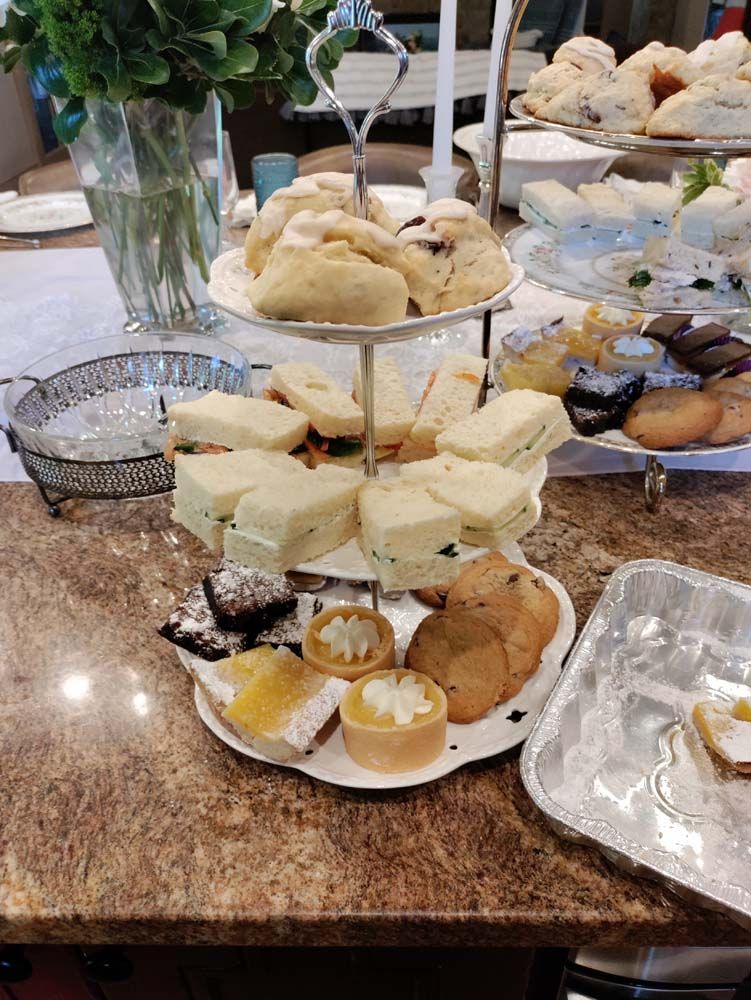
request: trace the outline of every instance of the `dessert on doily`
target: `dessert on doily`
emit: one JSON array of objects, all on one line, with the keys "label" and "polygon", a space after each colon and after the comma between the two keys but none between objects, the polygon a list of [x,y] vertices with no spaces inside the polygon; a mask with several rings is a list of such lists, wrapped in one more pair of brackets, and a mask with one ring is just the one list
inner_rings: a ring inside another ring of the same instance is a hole
[{"label": "dessert on doily", "polygon": [[751,131],[751,44],[739,30],[701,43],[692,53],[654,41],[616,66],[614,51],[598,39],[585,36],[569,40],[556,51],[552,63],[531,76],[522,102],[527,111],[540,120],[614,134],[646,135],[659,138],[692,139],[721,139],[748,138]]},{"label": "dessert on doily", "polygon": [[291,187],[275,192],[265,203],[247,235],[244,260],[252,277],[248,289],[250,301],[257,313],[277,320],[377,326],[404,321],[410,299],[424,317],[475,305],[493,297],[507,286],[512,275],[499,238],[471,205],[454,198],[443,199],[425,207],[421,215],[397,227],[375,195],[370,195],[368,220],[356,219],[352,203],[353,175],[317,174],[297,179]]}]

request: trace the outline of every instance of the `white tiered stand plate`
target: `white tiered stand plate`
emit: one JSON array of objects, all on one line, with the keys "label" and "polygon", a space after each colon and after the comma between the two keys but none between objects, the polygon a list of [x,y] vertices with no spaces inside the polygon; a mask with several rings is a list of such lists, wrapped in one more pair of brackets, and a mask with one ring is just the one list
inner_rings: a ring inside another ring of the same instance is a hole
[{"label": "white tiered stand plate", "polygon": [[696,140],[661,138],[625,133],[615,133],[577,127],[538,119],[524,108],[523,95],[519,95],[510,102],[510,111],[517,118],[530,123],[538,128],[561,132],[587,143],[608,148],[682,158],[711,157],[731,158],[751,155],[751,138],[722,140],[718,139]]},{"label": "white tiered stand plate", "polygon": [[[540,668],[515,698],[491,710],[482,720],[466,725],[448,723],[445,750],[433,763],[420,770],[395,774],[381,774],[358,766],[346,753],[341,726],[337,717],[321,732],[306,753],[301,758],[282,764],[264,756],[242,741],[218,721],[199,688],[195,687],[195,702],[200,718],[220,740],[239,753],[264,763],[293,769],[324,782],[345,787],[377,790],[409,787],[433,781],[472,761],[484,759],[511,749],[525,740],[559,677],[562,664],[573,641],[576,625],[574,608],[568,595],[558,580],[536,569],[555,594],[560,604],[560,620],[555,636],[543,652]],[[409,592],[397,602],[385,602],[385,608],[396,633],[397,655],[400,662],[418,623],[433,610],[418,600]],[[355,590],[346,583],[338,583],[321,594],[324,605],[369,603],[367,592]],[[528,565],[520,547],[515,543],[504,548],[504,553],[514,562]],[[185,650],[177,649],[181,662],[185,665],[192,657]]]},{"label": "white tiered stand plate", "polygon": [[252,275],[244,265],[244,249],[232,249],[219,257],[212,263],[208,292],[211,300],[231,314],[256,326],[289,336],[329,343],[372,344],[399,342],[432,333],[497,307],[518,289],[524,279],[523,268],[512,263],[506,254],[512,276],[508,285],[494,296],[475,305],[429,316],[423,316],[414,311],[409,313],[402,322],[379,326],[350,325],[276,320],[258,314],[253,308],[247,294]]},{"label": "white tiered stand plate", "polygon": [[[367,562],[356,539],[351,539],[342,546],[312,561],[294,567],[297,572],[316,574],[344,580],[368,582],[378,579]],[[527,475],[536,511],[535,525],[541,514],[541,503],[539,495],[547,476],[547,459],[541,459]],[[459,560],[462,564],[485,555],[491,550],[461,543]],[[399,466],[395,463],[386,463],[380,466],[381,478],[390,478],[398,474]]]},{"label": "white tiered stand plate", "polygon": [[[645,311],[637,292],[628,286],[628,279],[636,271],[641,254],[641,246],[627,239],[608,242],[592,239],[583,244],[569,245],[560,244],[531,225],[525,223],[507,234],[504,243],[515,263],[523,268],[528,282],[551,291],[590,301],[607,301],[608,305],[630,310]],[[716,294],[709,305],[691,310],[695,315],[734,314],[751,312],[751,303],[742,291],[731,290]],[[659,311],[681,313],[686,312],[686,307],[667,304]]]}]

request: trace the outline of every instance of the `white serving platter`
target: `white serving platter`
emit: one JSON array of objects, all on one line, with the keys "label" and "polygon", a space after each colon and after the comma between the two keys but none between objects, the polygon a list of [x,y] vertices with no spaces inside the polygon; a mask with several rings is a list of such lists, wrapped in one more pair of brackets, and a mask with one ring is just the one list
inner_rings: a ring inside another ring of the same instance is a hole
[{"label": "white serving platter", "polygon": [[22,196],[0,205],[0,232],[7,234],[40,234],[91,225],[92,219],[85,197],[81,191],[66,191],[38,195]]},{"label": "white serving platter", "polygon": [[725,158],[751,155],[751,137],[742,139],[684,139],[658,138],[627,133],[615,133],[577,127],[538,119],[524,107],[523,99],[524,95],[519,95],[510,102],[510,110],[515,117],[533,124],[537,127],[559,132],[592,144],[612,149],[686,158],[708,157],[718,157]]},{"label": "white serving platter", "polygon": [[524,279],[523,268],[513,263],[506,254],[512,276],[508,285],[494,296],[474,305],[429,316],[421,316],[411,304],[407,314],[402,322],[378,326],[369,326],[277,320],[259,314],[252,307],[247,292],[252,276],[245,266],[243,248],[236,248],[221,255],[212,263],[208,293],[213,302],[231,314],[256,326],[289,336],[329,343],[344,343],[360,345],[364,343],[388,343],[408,340],[446,328],[499,306],[517,290]]},{"label": "white serving platter", "polygon": [[[357,539],[353,538],[337,548],[314,560],[294,567],[294,571],[331,577],[351,581],[373,582],[377,578],[364,556]],[[542,508],[539,494],[546,480],[548,467],[546,458],[542,458],[527,475],[536,511],[535,525],[541,515]],[[465,563],[486,554],[490,549],[460,543],[459,563]],[[380,466],[381,478],[387,479],[398,475],[399,465],[393,461]]]},{"label": "white serving platter", "polygon": [[[242,741],[218,721],[199,688],[195,688],[195,703],[201,720],[221,741],[239,753],[264,763],[288,768],[325,782],[344,787],[377,790],[411,787],[433,781],[470,762],[487,758],[511,749],[525,740],[544,705],[560,674],[562,664],[573,641],[576,627],[574,607],[566,591],[560,583],[548,574],[535,570],[551,588],[560,603],[560,618],[556,634],[543,652],[540,668],[515,698],[491,710],[482,720],[466,725],[448,723],[445,751],[430,765],[420,770],[395,774],[382,774],[360,767],[347,755],[338,716],[328,724],[302,757],[284,764],[267,758]],[[433,610],[418,600],[409,592],[397,602],[383,601],[381,609],[394,626],[399,663],[419,622]],[[325,606],[340,604],[369,604],[369,593],[340,582],[318,594]],[[520,548],[514,544],[503,551],[513,561],[528,565]],[[177,652],[184,666],[191,658],[190,654],[178,648]]]},{"label": "white serving platter", "polygon": [[[645,311],[637,290],[629,287],[628,280],[638,268],[642,248],[631,240],[607,242],[591,239],[584,244],[570,245],[559,244],[528,223],[512,230],[505,238],[504,245],[517,265],[522,267],[529,282],[551,291],[589,301],[606,301],[608,305],[630,310]],[[696,315],[748,313],[751,309],[749,299],[742,291],[733,289],[727,292],[718,292],[706,306],[690,310]],[[687,308],[666,303],[660,307],[662,313],[683,313]]]}]

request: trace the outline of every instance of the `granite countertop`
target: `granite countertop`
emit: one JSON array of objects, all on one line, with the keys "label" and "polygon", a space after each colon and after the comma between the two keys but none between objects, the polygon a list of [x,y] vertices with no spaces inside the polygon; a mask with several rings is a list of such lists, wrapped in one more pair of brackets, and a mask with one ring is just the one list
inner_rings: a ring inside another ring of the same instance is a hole
[{"label": "granite countertop", "polygon": [[[154,632],[181,595],[213,561],[199,543],[169,522],[167,497],[119,504],[75,502],[64,505],[61,519],[50,520],[33,486],[0,484],[0,547],[5,581],[0,594],[0,647],[2,654],[0,941],[8,942],[71,942],[428,945],[710,945],[747,943],[749,934],[725,918],[684,903],[656,884],[619,873],[595,851],[566,843],[552,833],[523,791],[515,752],[464,768],[428,786],[377,794],[336,788],[235,754],[203,727],[194,709],[192,685],[169,645]],[[640,476],[550,480],[543,491],[544,518],[523,544],[530,561],[559,578],[570,591],[581,626],[613,568],[630,559],[657,555],[751,583],[746,548],[751,479],[741,475],[672,472],[668,499],[658,516],[644,512]]]}]

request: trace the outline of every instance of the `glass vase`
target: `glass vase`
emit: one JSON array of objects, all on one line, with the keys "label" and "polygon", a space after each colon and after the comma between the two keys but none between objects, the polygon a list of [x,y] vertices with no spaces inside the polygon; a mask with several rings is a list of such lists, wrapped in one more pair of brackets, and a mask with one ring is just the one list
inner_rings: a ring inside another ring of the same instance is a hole
[{"label": "glass vase", "polygon": [[128,316],[125,330],[131,332],[165,329],[210,332],[218,319],[207,293],[210,265],[220,250],[221,109],[217,100],[211,98],[200,116],[173,109],[156,100],[121,103],[87,99],[88,120],[70,150],[101,243]]}]

